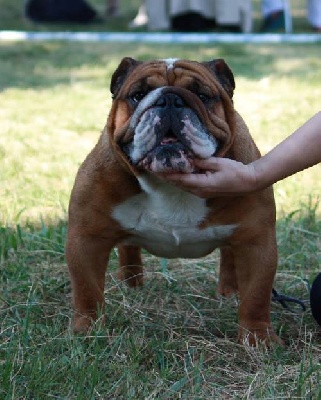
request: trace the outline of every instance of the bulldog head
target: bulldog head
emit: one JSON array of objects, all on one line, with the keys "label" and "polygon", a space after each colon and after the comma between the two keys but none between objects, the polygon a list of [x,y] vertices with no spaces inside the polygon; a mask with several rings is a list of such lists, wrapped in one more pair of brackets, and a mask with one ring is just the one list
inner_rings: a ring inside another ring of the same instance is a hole
[{"label": "bulldog head", "polygon": [[205,159],[214,155],[223,156],[233,143],[234,133],[234,111],[232,101],[233,92],[235,87],[233,74],[223,60],[200,63],[186,60],[159,60],[147,62],[140,62],[130,58],[124,58],[114,74],[111,83],[111,91],[113,95],[113,103],[108,122],[108,130],[112,143],[121,153],[124,159],[137,174],[142,170],[156,173],[179,172],[187,173],[195,171],[194,162],[196,158]]}]

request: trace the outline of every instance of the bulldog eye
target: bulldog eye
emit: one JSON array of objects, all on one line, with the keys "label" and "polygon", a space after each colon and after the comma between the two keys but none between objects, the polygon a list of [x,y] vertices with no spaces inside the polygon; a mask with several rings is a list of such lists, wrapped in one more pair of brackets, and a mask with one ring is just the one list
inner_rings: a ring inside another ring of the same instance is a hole
[{"label": "bulldog eye", "polygon": [[208,103],[210,101],[210,97],[204,94],[200,93],[201,94],[198,94],[199,99],[204,103]]},{"label": "bulldog eye", "polygon": [[130,96],[130,99],[135,103],[139,103],[146,95],[146,93],[142,91],[138,91],[134,93]]}]

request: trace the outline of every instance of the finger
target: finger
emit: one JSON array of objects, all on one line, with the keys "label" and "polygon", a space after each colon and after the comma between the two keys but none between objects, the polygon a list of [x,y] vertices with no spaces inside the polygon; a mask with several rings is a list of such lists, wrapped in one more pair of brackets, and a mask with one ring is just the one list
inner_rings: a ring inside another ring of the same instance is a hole
[{"label": "finger", "polygon": [[167,180],[174,183],[186,188],[195,187],[206,187],[208,184],[208,176],[205,174],[171,174],[166,177]]},{"label": "finger", "polygon": [[208,170],[215,171],[220,169],[221,161],[223,159],[212,157],[208,159],[196,159],[195,162],[195,166],[203,170]]}]

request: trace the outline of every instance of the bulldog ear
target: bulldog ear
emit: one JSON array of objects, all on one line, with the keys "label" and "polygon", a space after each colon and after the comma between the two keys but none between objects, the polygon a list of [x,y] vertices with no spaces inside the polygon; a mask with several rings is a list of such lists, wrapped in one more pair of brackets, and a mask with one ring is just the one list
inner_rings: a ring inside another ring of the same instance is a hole
[{"label": "bulldog ear", "polygon": [[234,76],[231,70],[228,65],[227,65],[223,59],[214,59],[214,60],[207,62],[202,63],[215,75],[222,86],[231,98],[233,98],[233,97],[235,86]]},{"label": "bulldog ear", "polygon": [[137,65],[141,64],[141,62],[129,57],[124,57],[121,62],[113,74],[111,79],[110,90],[113,96],[114,97],[115,97],[120,89],[126,78],[133,70]]}]

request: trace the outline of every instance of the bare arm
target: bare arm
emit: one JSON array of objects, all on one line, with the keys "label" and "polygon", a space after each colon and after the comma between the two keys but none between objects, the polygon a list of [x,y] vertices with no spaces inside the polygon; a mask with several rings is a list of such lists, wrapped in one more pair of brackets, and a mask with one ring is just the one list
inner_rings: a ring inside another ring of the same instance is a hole
[{"label": "bare arm", "polygon": [[232,160],[213,157],[207,160],[201,160],[197,161],[197,166],[204,172],[199,174],[178,174],[168,175],[166,179],[191,192],[201,197],[214,197],[220,195],[232,195],[252,192],[266,187],[295,173],[321,162],[321,112],[318,112],[302,126],[286,139],[261,158],[247,165]]}]

